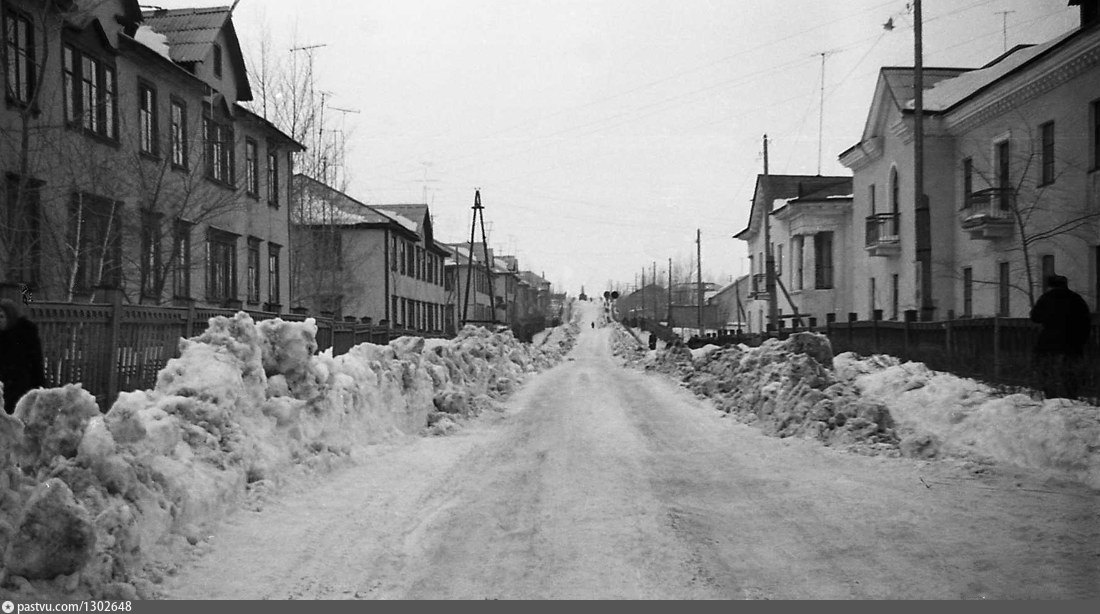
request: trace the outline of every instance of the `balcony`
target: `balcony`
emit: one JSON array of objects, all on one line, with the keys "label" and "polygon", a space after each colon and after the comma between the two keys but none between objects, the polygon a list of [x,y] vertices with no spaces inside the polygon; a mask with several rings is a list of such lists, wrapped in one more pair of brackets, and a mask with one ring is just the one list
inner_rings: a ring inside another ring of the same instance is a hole
[{"label": "balcony", "polygon": [[1013,232],[1012,208],[1015,194],[1010,188],[988,188],[969,195],[961,211],[961,228],[969,233],[971,239],[996,239],[1010,237]]},{"label": "balcony", "polygon": [[767,300],[769,297],[766,286],[766,274],[761,273],[752,275],[752,287],[749,295],[749,299],[754,299]]},{"label": "balcony", "polygon": [[877,213],[866,217],[866,243],[865,248],[869,256],[884,257],[898,256],[901,250],[899,232],[899,213]]}]

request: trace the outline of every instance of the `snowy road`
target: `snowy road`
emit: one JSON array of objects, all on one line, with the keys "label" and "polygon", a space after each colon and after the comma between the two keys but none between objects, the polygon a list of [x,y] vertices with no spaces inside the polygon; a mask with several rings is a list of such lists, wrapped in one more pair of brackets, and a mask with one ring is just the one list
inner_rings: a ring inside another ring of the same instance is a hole
[{"label": "snowy road", "polygon": [[505,414],[487,414],[456,435],[375,447],[363,465],[330,474],[311,487],[286,494],[260,512],[238,512],[218,529],[206,553],[188,561],[160,587],[167,598],[375,599],[394,598],[1100,598],[1100,497],[1096,491],[999,470],[975,473],[956,461],[924,462],[857,455],[829,449],[811,441],[774,439],[724,417],[663,377],[622,368],[609,352],[609,329],[589,329],[586,325],[570,361],[532,379],[511,401]]}]

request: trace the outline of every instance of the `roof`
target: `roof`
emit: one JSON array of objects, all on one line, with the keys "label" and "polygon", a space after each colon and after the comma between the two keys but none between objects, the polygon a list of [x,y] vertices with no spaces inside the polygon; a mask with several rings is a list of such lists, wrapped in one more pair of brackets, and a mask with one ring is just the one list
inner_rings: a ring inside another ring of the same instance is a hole
[{"label": "roof", "polygon": [[843,176],[773,175],[758,175],[748,223],[743,230],[733,236],[739,238],[753,229],[753,220],[758,218],[757,203],[772,203],[779,199],[790,199],[805,198],[809,200],[821,200],[836,196],[850,196],[852,192],[852,178]]},{"label": "roof", "polygon": [[[924,109],[929,112],[944,112],[959,104],[985,88],[1006,77],[1047,53],[1078,32],[1073,30],[1045,43],[1037,45],[1019,45],[981,68],[963,73],[953,78],[941,81],[925,94],[923,102]],[[914,102],[911,95],[907,100],[905,109],[914,109]]]},{"label": "roof", "polygon": [[236,74],[238,90],[237,101],[253,100],[243,60],[243,54],[231,20],[232,11],[230,6],[177,9],[161,9],[143,12],[144,25],[168,38],[170,58],[176,62],[186,64],[205,61],[219,34],[224,30],[229,48],[226,55]]},{"label": "roof", "polygon": [[301,206],[292,209],[292,221],[297,224],[312,225],[330,224],[341,226],[374,225],[384,226],[392,224],[393,220],[363,203],[338,190],[302,174],[295,174],[294,179],[296,187],[303,195]]}]

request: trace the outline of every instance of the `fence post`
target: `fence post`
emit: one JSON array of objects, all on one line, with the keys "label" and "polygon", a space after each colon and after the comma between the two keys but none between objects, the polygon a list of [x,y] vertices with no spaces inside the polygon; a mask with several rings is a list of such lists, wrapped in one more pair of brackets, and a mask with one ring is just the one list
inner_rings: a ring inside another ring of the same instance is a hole
[{"label": "fence post", "polygon": [[996,315],[993,318],[993,362],[994,378],[999,380],[1001,373],[1001,355],[1000,357],[1001,341],[1000,336],[1001,324],[1000,317]]},{"label": "fence post", "polygon": [[110,316],[110,324],[108,350],[109,354],[108,383],[106,406],[109,407],[113,404],[119,393],[119,354],[121,323],[123,313],[122,294],[120,288],[103,288],[111,307]]},{"label": "fence post", "polygon": [[881,309],[874,309],[872,315],[873,345],[875,354],[881,353],[879,335],[879,322],[882,318],[883,312]]}]

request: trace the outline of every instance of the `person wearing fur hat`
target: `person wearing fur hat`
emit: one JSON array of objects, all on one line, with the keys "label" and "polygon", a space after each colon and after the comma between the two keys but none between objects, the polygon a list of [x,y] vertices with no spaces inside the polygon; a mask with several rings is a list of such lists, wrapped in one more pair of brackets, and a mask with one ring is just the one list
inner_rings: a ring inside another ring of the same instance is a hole
[{"label": "person wearing fur hat", "polygon": [[32,389],[45,386],[44,367],[41,342],[36,325],[23,315],[20,303],[4,298],[0,303],[0,381],[3,385],[4,409],[9,414],[14,413],[16,403],[24,394]]}]

